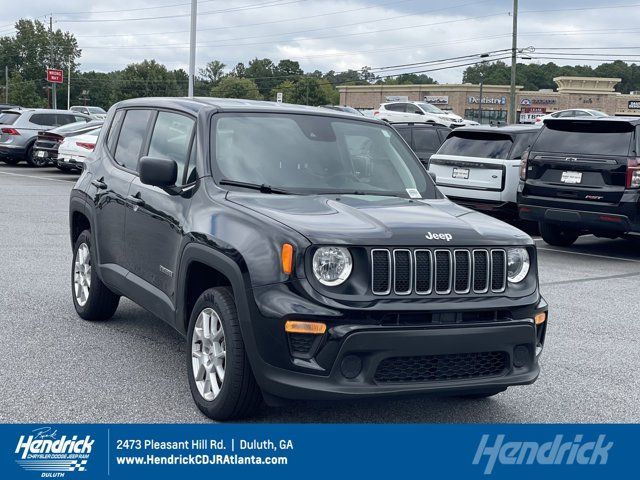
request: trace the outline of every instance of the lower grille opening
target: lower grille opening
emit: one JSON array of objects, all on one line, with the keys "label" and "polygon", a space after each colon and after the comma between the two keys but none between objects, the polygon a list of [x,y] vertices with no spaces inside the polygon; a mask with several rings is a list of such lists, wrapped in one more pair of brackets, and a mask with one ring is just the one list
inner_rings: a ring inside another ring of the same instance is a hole
[{"label": "lower grille opening", "polygon": [[436,355],[397,357],[386,358],[379,364],[373,379],[379,383],[399,383],[443,381],[504,375],[508,367],[508,356],[506,352],[498,351],[482,352]]},{"label": "lower grille opening", "polygon": [[315,341],[318,336],[311,334],[289,333],[289,341],[290,347],[292,354],[308,354],[313,347]]}]

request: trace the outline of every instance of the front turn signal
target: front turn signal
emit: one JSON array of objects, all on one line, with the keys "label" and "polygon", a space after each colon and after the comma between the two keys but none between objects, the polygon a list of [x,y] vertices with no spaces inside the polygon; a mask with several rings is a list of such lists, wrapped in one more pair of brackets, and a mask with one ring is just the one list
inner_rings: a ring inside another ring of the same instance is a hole
[{"label": "front turn signal", "polygon": [[293,264],[293,254],[294,250],[292,245],[288,243],[284,243],[282,246],[281,255],[281,260],[283,274],[284,273],[288,275],[292,274]]},{"label": "front turn signal", "polygon": [[541,312],[539,313],[534,316],[535,322],[536,325],[540,325],[544,323],[546,321],[547,317],[547,312]]},{"label": "front turn signal", "polygon": [[291,321],[287,321],[285,324],[285,331],[289,333],[296,333],[311,334],[320,335],[326,333],[326,324],[319,322],[292,321]]}]

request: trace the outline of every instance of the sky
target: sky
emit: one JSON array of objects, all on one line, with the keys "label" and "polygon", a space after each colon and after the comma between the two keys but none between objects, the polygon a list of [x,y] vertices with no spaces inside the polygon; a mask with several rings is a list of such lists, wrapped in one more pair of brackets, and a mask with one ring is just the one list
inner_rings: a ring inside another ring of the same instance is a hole
[{"label": "sky", "polygon": [[[304,70],[341,71],[369,66],[381,76],[406,72],[424,72],[441,83],[460,83],[465,63],[478,62],[481,54],[490,53],[489,59],[508,57],[511,46],[513,0],[199,0],[198,4],[196,69],[202,68],[209,60],[221,60],[230,69],[238,62],[248,63],[251,58],[290,59],[299,61]],[[53,15],[54,27],[74,33],[82,50],[80,70],[112,71],[146,59],[153,59],[171,68],[188,68],[190,11],[190,0],[101,0],[29,0],[25,2],[11,2],[11,8],[0,8],[0,35],[12,34],[12,24],[19,18],[48,20]],[[640,0],[563,0],[520,0],[518,20],[518,48],[534,47],[535,51],[521,54],[532,58],[521,60],[530,63],[586,64],[595,65],[614,58],[640,62]],[[447,63],[435,62],[458,57]]]}]

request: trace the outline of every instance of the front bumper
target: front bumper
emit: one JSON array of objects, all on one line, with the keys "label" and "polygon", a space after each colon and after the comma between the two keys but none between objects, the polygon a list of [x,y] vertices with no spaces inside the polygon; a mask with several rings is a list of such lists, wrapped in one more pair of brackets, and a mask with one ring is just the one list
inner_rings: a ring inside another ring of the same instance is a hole
[{"label": "front bumper", "polygon": [[[535,381],[539,373],[538,358],[544,344],[547,321],[537,327],[534,320],[536,313],[548,311],[546,302],[541,297],[535,304],[514,310],[518,318],[501,317],[493,321],[458,324],[386,325],[354,311],[335,312],[336,316],[330,317],[322,306],[314,316],[308,309],[305,313],[277,318],[264,317],[256,308],[249,323],[243,325],[243,334],[255,377],[264,392],[277,397],[292,399],[332,399],[424,393],[462,394],[505,388],[509,386],[529,384]],[[307,353],[295,352],[290,334],[284,332],[285,320],[302,317],[327,323],[327,333],[313,340]],[[487,366],[488,358],[503,363]],[[425,314],[434,319],[438,314]]]},{"label": "front bumper", "polygon": [[448,198],[455,203],[468,208],[490,214],[503,219],[518,219],[518,211],[517,204],[513,202],[484,200],[469,198],[462,198],[448,195]]}]

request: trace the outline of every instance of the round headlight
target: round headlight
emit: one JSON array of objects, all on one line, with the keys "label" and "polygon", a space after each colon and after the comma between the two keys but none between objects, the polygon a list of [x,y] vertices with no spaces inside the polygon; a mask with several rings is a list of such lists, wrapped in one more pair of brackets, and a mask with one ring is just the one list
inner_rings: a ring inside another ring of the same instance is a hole
[{"label": "round headlight", "polygon": [[508,274],[508,280],[512,283],[518,283],[525,279],[529,271],[530,263],[529,254],[525,248],[512,248],[507,250]]},{"label": "round headlight", "polygon": [[324,285],[329,286],[336,286],[342,284],[349,276],[352,270],[352,258],[348,250],[342,247],[321,247],[315,253],[313,257],[313,272],[318,281]]}]

